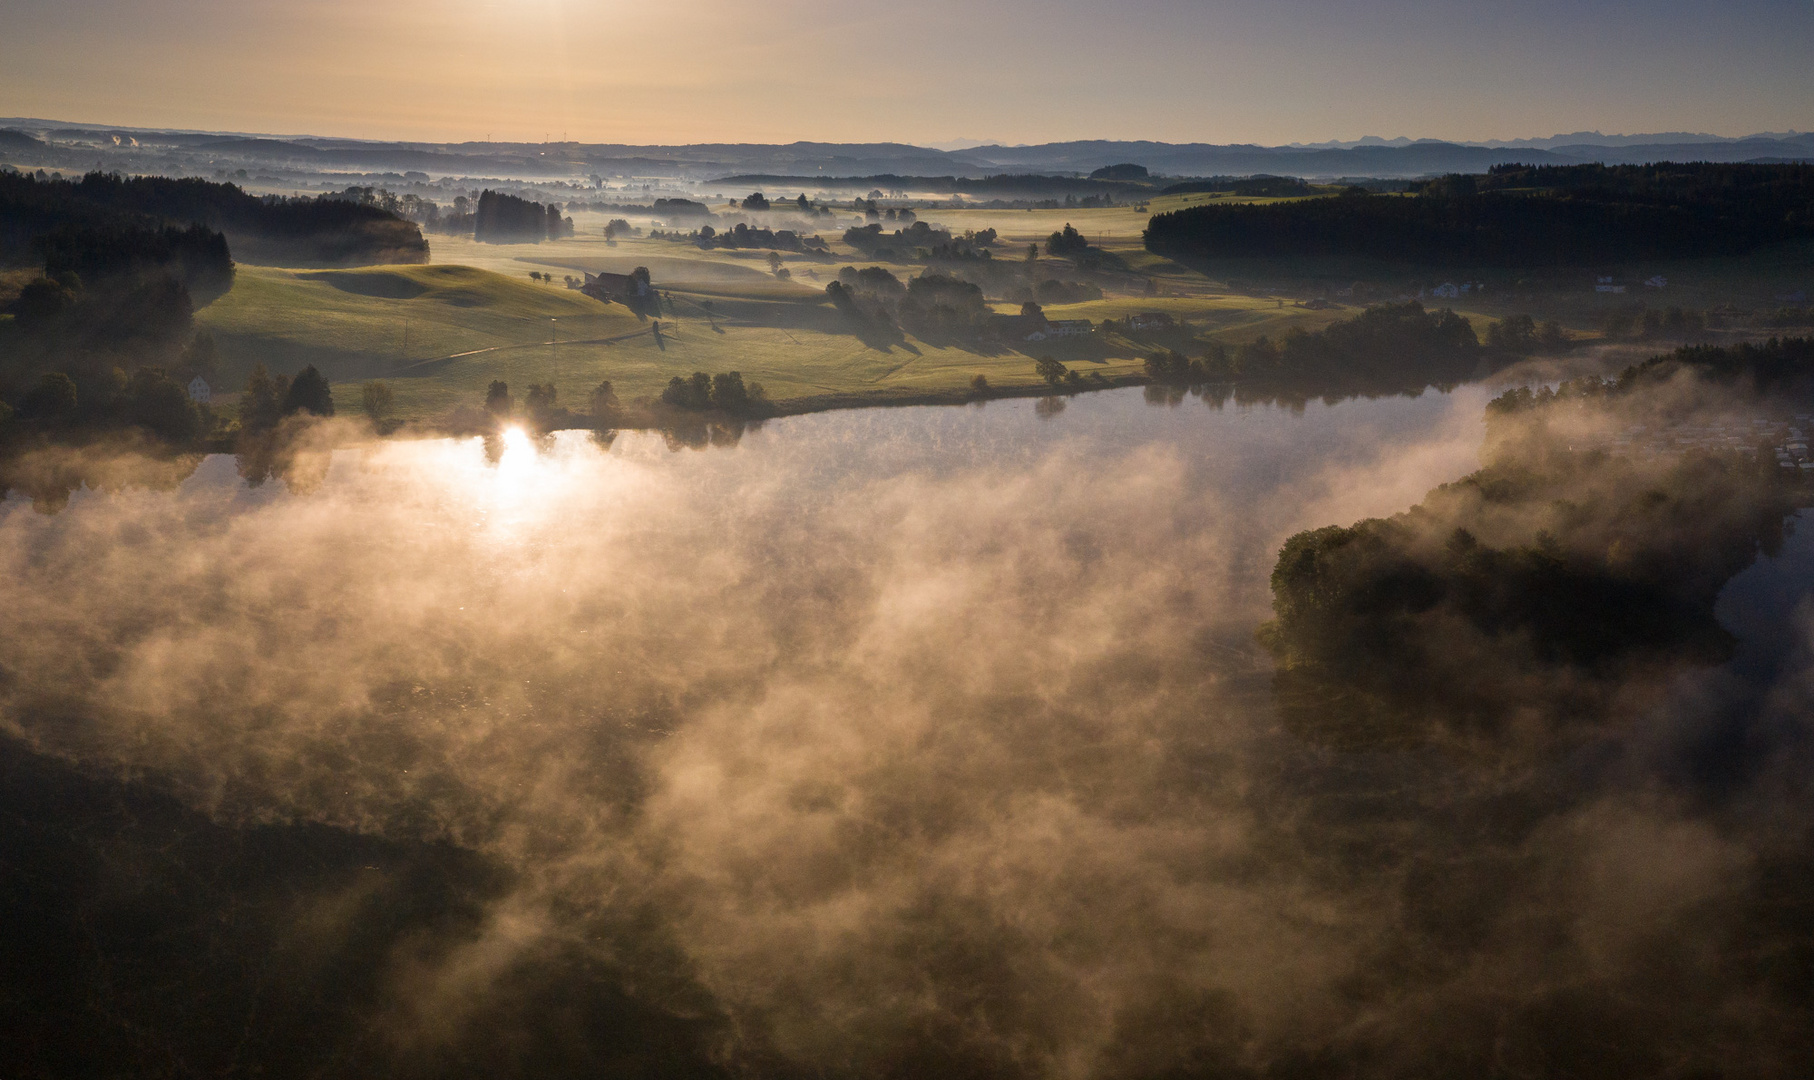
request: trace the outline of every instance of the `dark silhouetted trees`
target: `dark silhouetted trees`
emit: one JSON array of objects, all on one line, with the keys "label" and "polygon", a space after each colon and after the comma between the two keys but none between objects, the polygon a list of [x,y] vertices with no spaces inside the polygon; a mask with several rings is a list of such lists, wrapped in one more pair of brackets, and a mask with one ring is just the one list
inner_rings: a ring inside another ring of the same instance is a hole
[{"label": "dark silhouetted trees", "polygon": [[[336,198],[278,198],[253,196],[233,185],[191,178],[131,177],[96,172],[75,181],[39,181],[22,174],[0,173],[0,257],[19,258],[36,239],[59,233],[57,259],[114,266],[124,263],[169,265],[174,261],[190,286],[230,269],[225,238],[289,265],[427,261],[427,246],[417,225],[382,207]],[[193,226],[204,231],[197,237],[185,236]]]},{"label": "dark silhouetted trees", "polygon": [[610,380],[605,380],[592,390],[589,396],[589,408],[593,417],[602,418],[613,414],[621,405]]},{"label": "dark silhouetted trees", "polygon": [[485,403],[485,410],[493,416],[501,419],[510,417],[513,407],[511,395],[507,383],[501,380],[493,380],[488,387]]},{"label": "dark silhouetted trees", "polygon": [[190,399],[184,387],[158,366],[143,366],[133,370],[125,389],[124,411],[127,422],[172,442],[189,441],[201,434],[202,420],[196,406]]},{"label": "dark silhouetted trees", "polygon": [[1420,195],[1410,198],[1329,198],[1265,205],[1205,205],[1153,216],[1146,229],[1147,248],[1159,253],[1224,257],[1305,256],[1363,256],[1424,264],[1449,263],[1501,266],[1579,266],[1647,258],[1682,258],[1741,254],[1767,243],[1814,236],[1814,165],[1664,164],[1641,166],[1498,167],[1484,176],[1445,177],[1425,184]]},{"label": "dark silhouetted trees", "polygon": [[1062,230],[1052,233],[1046,242],[1045,249],[1047,254],[1056,257],[1068,257],[1083,253],[1089,246],[1087,239],[1067,222]]},{"label": "dark silhouetted trees", "polygon": [[289,389],[288,377],[271,374],[263,364],[259,362],[249,373],[246,386],[239,403],[240,426],[249,431],[259,431],[275,426],[283,417],[283,405]]},{"label": "dark silhouetted trees", "polygon": [[283,399],[282,412],[285,416],[306,412],[319,417],[330,417],[334,415],[334,406],[329,383],[313,365],[308,365],[291,381]]},{"label": "dark silhouetted trees", "polygon": [[490,243],[538,243],[546,239],[557,238],[567,233],[569,222],[561,217],[558,206],[542,204],[497,191],[484,190],[477,203],[474,230],[474,240]]},{"label": "dark silhouetted trees", "polygon": [[674,376],[661,394],[662,403],[674,409],[693,411],[715,410],[735,415],[745,414],[766,401],[766,394],[760,383],[745,384],[740,372],[733,371],[714,375],[696,371],[690,378]]}]

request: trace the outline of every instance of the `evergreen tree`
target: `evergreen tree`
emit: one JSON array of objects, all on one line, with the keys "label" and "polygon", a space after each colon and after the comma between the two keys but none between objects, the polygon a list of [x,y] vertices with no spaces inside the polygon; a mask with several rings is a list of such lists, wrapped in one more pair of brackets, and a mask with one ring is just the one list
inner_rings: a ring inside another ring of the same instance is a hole
[{"label": "evergreen tree", "polygon": [[309,365],[291,382],[283,401],[282,414],[286,416],[306,411],[316,416],[329,417],[334,416],[334,407],[329,383],[313,365]]},{"label": "evergreen tree", "polygon": [[486,411],[499,418],[506,418],[512,413],[512,401],[507,383],[500,380],[494,380],[488,388],[485,406]]}]

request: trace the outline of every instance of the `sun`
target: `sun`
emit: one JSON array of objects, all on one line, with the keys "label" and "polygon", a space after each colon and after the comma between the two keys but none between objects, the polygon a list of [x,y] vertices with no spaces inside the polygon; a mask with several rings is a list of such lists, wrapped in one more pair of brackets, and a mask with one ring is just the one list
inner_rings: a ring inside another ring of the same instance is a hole
[{"label": "sun", "polygon": [[501,436],[504,446],[505,452],[523,451],[530,447],[530,440],[525,430],[521,426],[512,425],[503,429]]}]

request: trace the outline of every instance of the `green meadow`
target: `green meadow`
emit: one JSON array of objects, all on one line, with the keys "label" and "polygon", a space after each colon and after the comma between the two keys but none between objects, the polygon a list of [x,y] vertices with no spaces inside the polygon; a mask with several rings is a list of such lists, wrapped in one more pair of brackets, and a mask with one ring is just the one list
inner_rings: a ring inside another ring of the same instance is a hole
[{"label": "green meadow", "polygon": [[[342,407],[353,408],[361,381],[379,379],[391,384],[400,416],[430,421],[461,405],[478,405],[491,381],[554,384],[562,402],[578,405],[600,381],[610,380],[623,400],[657,395],[673,375],[737,370],[776,400],[853,393],[883,398],[963,389],[979,374],[1000,387],[1035,386],[1034,358],[1048,354],[1087,373],[1129,374],[1159,346],[1190,350],[1215,340],[1231,344],[1327,325],[1372,301],[1414,294],[1434,270],[1356,260],[1236,260],[1188,265],[1144,251],[1140,232],[1150,214],[1227,196],[1196,194],[1156,198],[1144,207],[1041,210],[926,209],[920,219],[954,231],[996,229],[998,258],[1020,261],[1027,248],[1069,222],[1126,266],[1094,277],[1106,292],[1101,300],[1045,307],[1048,318],[1103,320],[1161,311],[1179,322],[1177,330],[1135,337],[1100,330],[1084,338],[1033,343],[949,343],[907,338],[891,345],[864,344],[827,300],[823,289],[844,265],[884,265],[904,281],[925,267],[867,259],[834,241],[850,222],[841,219],[822,228],[833,249],[826,255],[783,255],[788,278],[771,273],[766,250],[715,250],[652,236],[604,240],[603,216],[581,213],[572,238],[536,244],[482,244],[466,238],[431,235],[431,264],[342,270],[303,270],[241,264],[232,289],[197,311],[197,323],[215,336],[222,360],[220,383],[231,394],[256,362],[287,373],[312,363],[333,381]],[[1625,268],[1625,273],[1662,272],[1673,282],[1667,295],[1600,296],[1580,274],[1506,283],[1501,273],[1489,293],[1447,302],[1482,328],[1492,318],[1521,311],[1560,320],[1578,337],[1594,337],[1609,310],[1638,303],[1764,303],[1786,274],[1807,264],[1808,251],[1796,248],[1744,259]],[[645,266],[664,295],[659,337],[649,319],[567,288],[562,279],[588,272],[625,272]],[[1071,264],[1041,255],[1041,277],[1083,278]],[[1305,307],[1298,297],[1331,296],[1328,307]],[[1357,281],[1367,286],[1350,298],[1337,293]]]}]

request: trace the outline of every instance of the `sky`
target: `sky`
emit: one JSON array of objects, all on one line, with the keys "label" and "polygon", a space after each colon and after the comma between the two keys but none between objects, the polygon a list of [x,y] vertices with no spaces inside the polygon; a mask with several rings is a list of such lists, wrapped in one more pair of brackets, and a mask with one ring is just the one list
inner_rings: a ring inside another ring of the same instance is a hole
[{"label": "sky", "polygon": [[585,142],[990,141],[1025,143],[1095,138],[1276,144],[1378,135],[1481,140],[1596,130],[1609,134],[1681,130],[1730,135],[1814,128],[1814,86],[1804,52],[1814,39],[1814,0],[1522,0],[1518,3],[1438,0],[926,0],[920,3],[693,0],[284,0],[7,0],[0,44],[0,114],[123,125],[434,141],[571,139]]}]

